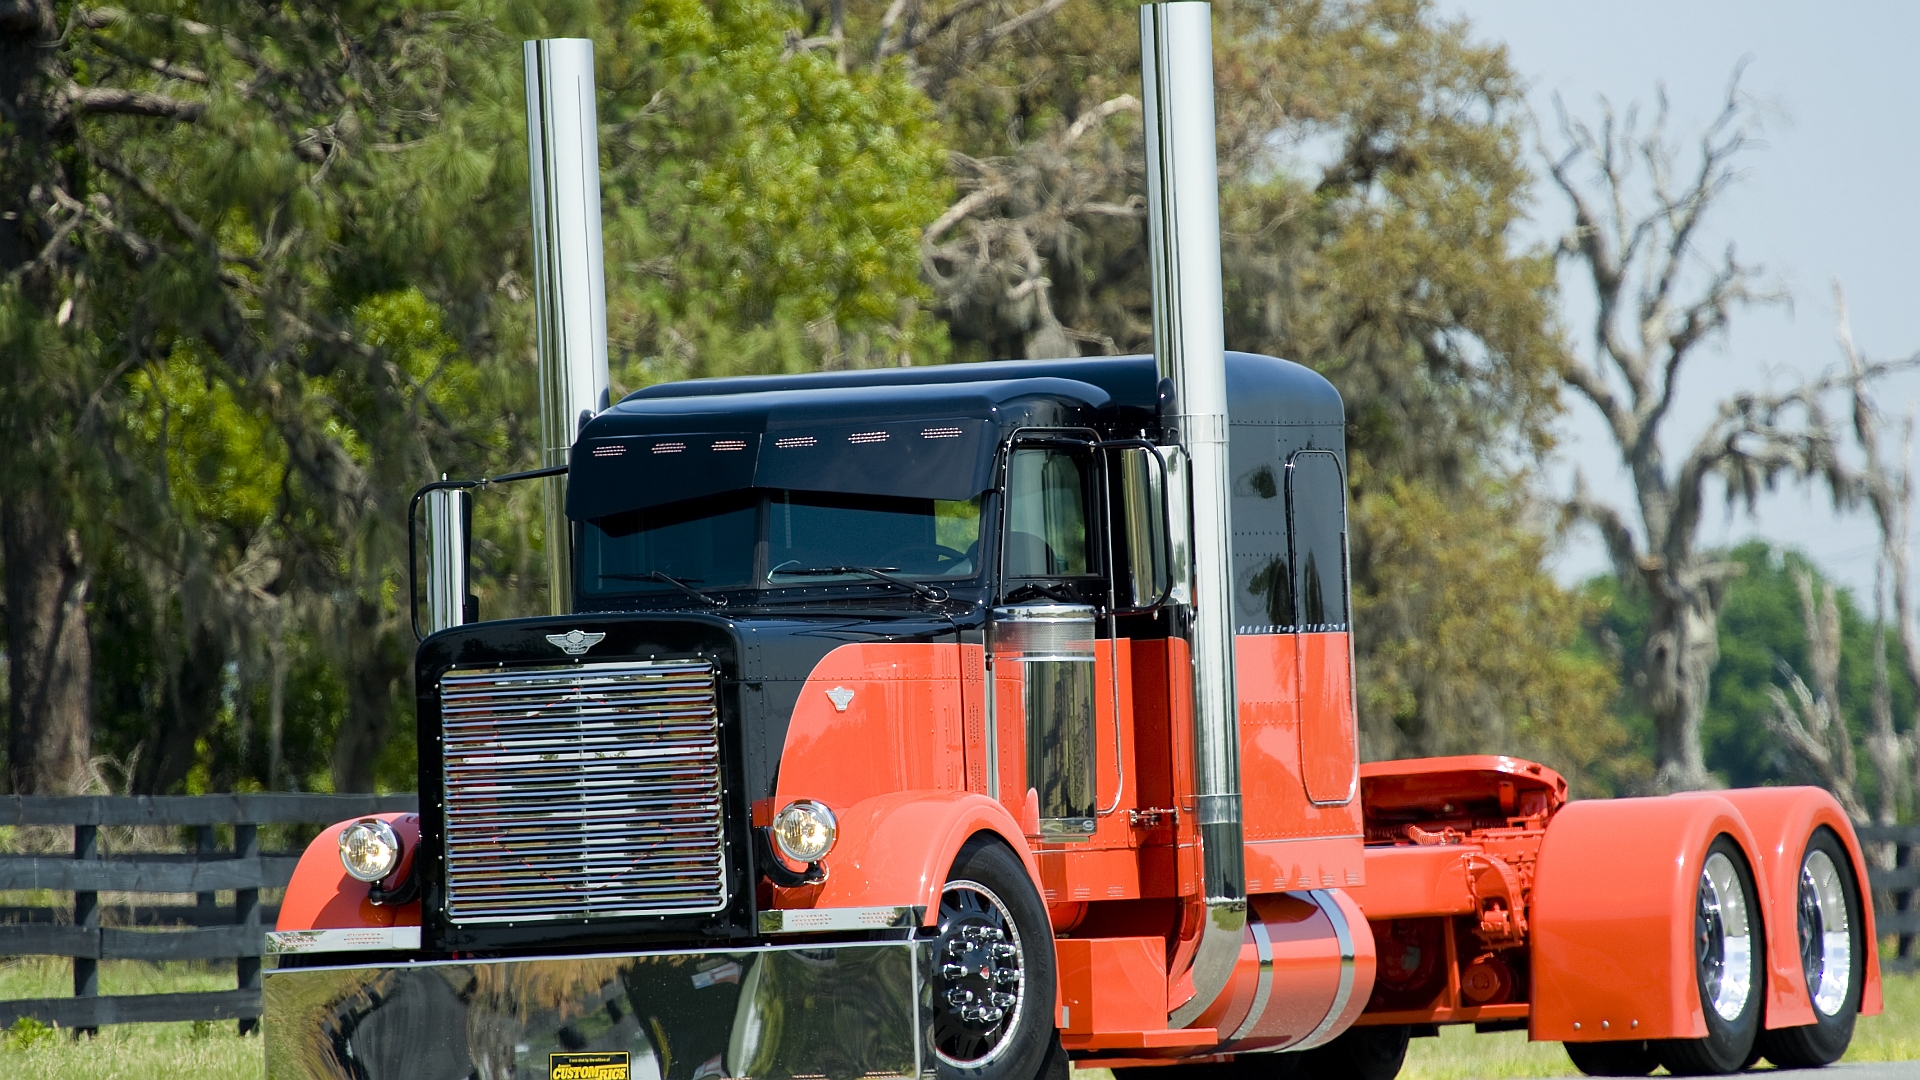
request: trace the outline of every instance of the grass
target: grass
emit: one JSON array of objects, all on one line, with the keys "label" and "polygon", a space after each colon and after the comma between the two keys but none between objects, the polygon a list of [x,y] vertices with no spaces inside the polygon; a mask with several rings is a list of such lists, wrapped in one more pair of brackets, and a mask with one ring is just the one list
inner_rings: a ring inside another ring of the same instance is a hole
[{"label": "grass", "polygon": [[[155,1076],[217,1080],[260,1080],[264,1075],[263,1049],[259,1037],[238,1038],[234,1021],[217,1022],[116,1025],[102,1028],[96,1037],[74,1040],[67,1031],[36,1031],[24,1024],[0,1037],[0,1075],[10,1080],[152,1080]],[[98,970],[102,995],[225,990],[234,988],[232,963],[174,963],[158,965],[135,961],[102,961]],[[64,958],[30,957],[0,962],[0,1000],[68,996],[72,991],[71,965]]]},{"label": "grass", "polygon": [[[188,1077],[212,1080],[261,1080],[266,1067],[259,1037],[237,1038],[233,1021],[212,1023],[135,1024],[104,1027],[96,1037],[76,1041],[65,1032],[35,1031],[27,1024],[0,1035],[0,1075],[10,1080],[150,1080],[154,1077]],[[1467,1027],[1447,1027],[1440,1037],[1413,1041],[1401,1080],[1507,1080],[1578,1075],[1558,1043],[1529,1043],[1522,1031],[1477,1036]],[[1920,975],[1885,978],[1885,1013],[1861,1019],[1846,1061],[1891,1061],[1920,1059]],[[231,989],[233,982],[232,964],[202,963],[156,965],[133,961],[107,961],[100,964],[101,994],[127,994]],[[71,993],[71,970],[65,959],[38,957],[0,961],[0,1000],[65,996]],[[1111,1080],[1106,1070],[1077,1070],[1075,1080]]]}]

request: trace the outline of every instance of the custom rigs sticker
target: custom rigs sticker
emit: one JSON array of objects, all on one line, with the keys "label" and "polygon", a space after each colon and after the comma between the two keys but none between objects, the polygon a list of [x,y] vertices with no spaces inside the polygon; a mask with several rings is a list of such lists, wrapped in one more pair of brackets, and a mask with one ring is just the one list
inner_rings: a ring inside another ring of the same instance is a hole
[{"label": "custom rigs sticker", "polygon": [[550,1054],[549,1080],[630,1080],[630,1054],[624,1050],[603,1052],[571,1052]]}]

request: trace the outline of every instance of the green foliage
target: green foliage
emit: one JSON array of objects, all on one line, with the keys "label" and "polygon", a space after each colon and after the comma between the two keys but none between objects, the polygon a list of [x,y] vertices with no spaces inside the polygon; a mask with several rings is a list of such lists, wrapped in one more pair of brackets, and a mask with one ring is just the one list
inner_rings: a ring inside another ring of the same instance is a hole
[{"label": "green foliage", "polygon": [[1395,583],[1388,589],[1362,584],[1355,592],[1356,623],[1377,637],[1360,655],[1358,679],[1362,701],[1364,756],[1370,759],[1495,751],[1533,758],[1562,771],[1580,794],[1611,794],[1620,786],[1614,759],[1627,742],[1623,728],[1593,707],[1614,693],[1613,669],[1581,643],[1588,604],[1560,588],[1542,569],[1545,540],[1521,521],[1522,500],[1514,493],[1489,506],[1447,502],[1425,488],[1399,479],[1373,486],[1353,507],[1353,524],[1371,537],[1380,578]]},{"label": "green foliage", "polygon": [[607,92],[603,108],[610,338],[619,382],[631,386],[678,377],[931,361],[944,355],[944,332],[923,310],[928,291],[918,278],[919,230],[943,209],[950,191],[930,106],[896,67],[842,73],[829,58],[809,51],[788,53],[784,35],[796,25],[791,7],[766,0],[709,5],[698,0],[659,0],[608,17],[598,51]]},{"label": "green foliage", "polygon": [[[1772,710],[1766,688],[1788,686],[1788,669],[1811,680],[1807,638],[1795,572],[1809,573],[1817,584],[1826,580],[1802,553],[1779,551],[1755,539],[1733,549],[1724,556],[1744,569],[1729,585],[1719,625],[1720,661],[1714,673],[1702,732],[1707,764],[1722,781],[1734,787],[1804,783],[1808,780],[1795,769],[1790,752],[1768,731],[1764,717]],[[1862,613],[1849,590],[1836,594],[1841,621],[1839,681],[1840,711],[1858,748],[1870,726],[1875,628],[1870,613]],[[1623,671],[1623,691],[1632,687],[1646,636],[1647,614],[1644,596],[1623,592],[1611,576],[1593,578],[1586,588],[1600,615],[1593,624],[1593,641]],[[1886,628],[1892,713],[1898,730],[1911,727],[1917,691],[1905,676],[1896,635]],[[1630,692],[1616,699],[1615,714],[1632,735],[1636,754],[1650,761],[1654,727]],[[1862,749],[1858,754],[1862,792],[1868,806],[1875,805],[1878,781]]]},{"label": "green foliage", "polygon": [[[98,585],[90,612],[100,644],[99,746],[141,789],[412,786],[404,515],[408,494],[440,472],[477,476],[529,465],[535,447],[520,38],[569,31],[598,39],[615,380],[941,359],[946,341],[918,279],[918,231],[950,198],[931,107],[897,67],[852,72],[786,43],[796,15],[776,0],[582,4],[554,8],[483,0],[257,7],[211,0],[185,5],[139,2],[36,53],[35,107],[56,111],[77,86],[145,94],[172,110],[104,109],[80,115],[35,147],[0,132],[0,163],[32,163],[0,184],[0,200],[29,210],[24,239],[3,251],[49,252],[26,278],[0,278],[0,339],[10,360],[0,384],[0,447],[22,474],[57,479],[82,528]],[[476,555],[496,575],[479,589],[489,617],[527,612],[542,583],[536,487],[481,505]]]},{"label": "green foliage", "polygon": [[30,1050],[39,1045],[51,1042],[59,1035],[56,1029],[31,1017],[21,1016],[4,1032],[4,1042],[9,1049],[22,1050]]}]

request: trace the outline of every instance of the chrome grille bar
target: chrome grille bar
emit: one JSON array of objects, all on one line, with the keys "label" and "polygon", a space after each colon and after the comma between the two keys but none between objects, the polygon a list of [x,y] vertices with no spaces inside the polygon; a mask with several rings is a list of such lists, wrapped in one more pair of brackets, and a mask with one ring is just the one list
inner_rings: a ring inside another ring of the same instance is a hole
[{"label": "chrome grille bar", "polygon": [[716,679],[711,663],[685,661],[625,661],[535,669],[454,670],[441,678],[447,916],[455,925],[702,913],[725,909],[727,896]]}]

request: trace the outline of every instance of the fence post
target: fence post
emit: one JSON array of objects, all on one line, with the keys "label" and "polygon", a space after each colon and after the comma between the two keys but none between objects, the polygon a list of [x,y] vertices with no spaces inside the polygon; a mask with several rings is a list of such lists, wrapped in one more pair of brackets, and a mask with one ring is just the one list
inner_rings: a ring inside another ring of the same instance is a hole
[{"label": "fence post", "polygon": [[[73,963],[74,997],[98,997],[98,960],[93,958],[75,957]],[[74,923],[76,927],[92,930],[97,933],[100,923],[97,891],[74,891]],[[93,825],[75,825],[74,830],[74,859],[79,860],[97,860],[99,856],[97,844],[97,827]],[[97,1027],[75,1027],[74,1037],[97,1035]]]},{"label": "fence post", "polygon": [[[1920,860],[1920,842],[1920,826],[1916,826],[1916,830],[1908,832],[1907,842],[1896,844],[1896,866],[1900,868],[1914,867]],[[1903,965],[1910,964],[1914,959],[1915,933],[1907,932],[1899,935],[1896,955]],[[1920,899],[1920,890],[1909,888],[1894,895],[1895,910],[1904,912],[1913,910]]]},{"label": "fence post", "polygon": [[[218,850],[217,841],[214,827],[210,825],[195,826],[196,853],[202,861]],[[197,894],[198,926],[217,925],[211,916],[216,908],[217,894],[213,892],[202,892]]]},{"label": "fence post", "polygon": [[[259,940],[260,915],[258,907],[259,889],[236,889],[236,922],[253,931],[253,939]],[[237,989],[260,991],[262,961],[261,956],[242,956],[236,957]],[[234,853],[237,859],[255,859],[259,853],[257,825],[250,823],[235,823]],[[255,1018],[243,1018],[237,1021],[238,1035],[244,1036],[258,1030],[259,1021]]]}]

